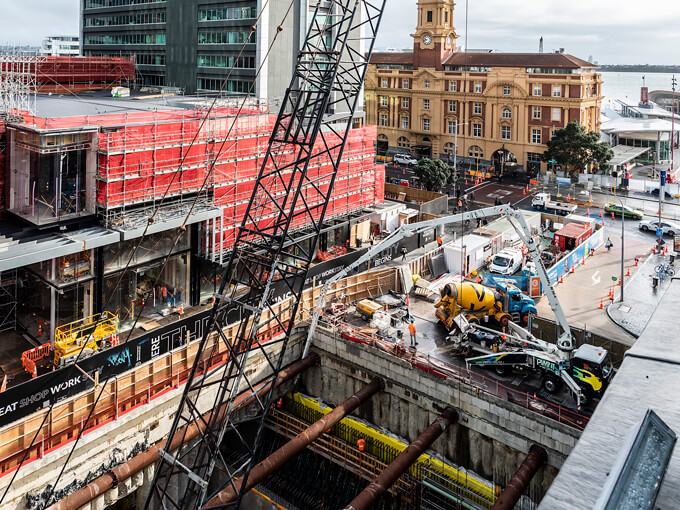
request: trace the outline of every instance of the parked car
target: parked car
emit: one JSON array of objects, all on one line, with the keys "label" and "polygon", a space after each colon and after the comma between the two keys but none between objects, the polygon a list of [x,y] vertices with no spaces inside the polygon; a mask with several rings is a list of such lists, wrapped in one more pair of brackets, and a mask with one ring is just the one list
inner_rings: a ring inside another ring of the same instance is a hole
[{"label": "parked car", "polygon": [[662,228],[664,235],[674,236],[680,233],[680,224],[665,221],[659,222],[657,221],[647,220],[639,222],[639,229],[645,231],[649,231],[656,232],[657,228]]},{"label": "parked car", "polygon": [[394,163],[403,165],[412,166],[417,164],[417,160],[412,156],[408,154],[394,154],[393,159]]},{"label": "parked car", "polygon": [[[622,205],[612,203],[608,203],[604,209],[606,213],[612,213],[616,216],[623,216],[632,218],[642,220],[643,216],[641,212],[637,211],[632,208],[628,206],[621,206]],[[623,207],[623,213],[622,212],[622,207]]]},{"label": "parked car", "polygon": [[[673,199],[674,197],[673,195],[666,190],[664,190],[664,199]],[[658,197],[660,192],[660,188],[655,188],[651,190],[651,194],[654,196]]]}]

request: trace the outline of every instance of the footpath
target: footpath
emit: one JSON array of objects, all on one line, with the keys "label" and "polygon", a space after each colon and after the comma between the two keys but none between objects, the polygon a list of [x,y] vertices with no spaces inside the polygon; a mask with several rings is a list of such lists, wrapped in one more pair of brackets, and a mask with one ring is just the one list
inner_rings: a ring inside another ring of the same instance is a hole
[{"label": "footpath", "polygon": [[607,314],[611,320],[635,338],[639,337],[670,285],[671,277],[667,277],[659,282],[656,290],[652,284],[652,277],[656,276],[655,268],[662,263],[669,263],[670,259],[669,255],[652,254],[643,262],[633,276],[624,285],[624,301],[620,302],[620,290],[616,293],[615,298],[606,308]]}]

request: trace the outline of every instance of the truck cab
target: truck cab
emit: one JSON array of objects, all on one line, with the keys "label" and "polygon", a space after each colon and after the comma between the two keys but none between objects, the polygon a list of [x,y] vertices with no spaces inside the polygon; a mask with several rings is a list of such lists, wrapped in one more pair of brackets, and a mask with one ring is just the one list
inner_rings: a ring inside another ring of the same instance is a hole
[{"label": "truck cab", "polygon": [[488,270],[491,272],[506,275],[512,275],[519,269],[522,267],[523,257],[521,250],[509,248],[496,254],[492,260]]},{"label": "truck cab", "polygon": [[551,200],[550,194],[546,193],[537,193],[532,200],[532,206],[536,209],[540,209],[538,210],[544,209]]},{"label": "truck cab", "polygon": [[497,283],[496,287],[503,299],[503,310],[511,315],[514,322],[523,324],[527,324],[529,319],[530,314],[537,314],[537,309],[534,300],[520,291],[515,285],[508,283]]},{"label": "truck cab", "polygon": [[583,390],[587,397],[599,397],[602,395],[613,375],[613,367],[607,350],[603,348],[588,344],[583,344],[574,351],[571,361],[571,375]]}]

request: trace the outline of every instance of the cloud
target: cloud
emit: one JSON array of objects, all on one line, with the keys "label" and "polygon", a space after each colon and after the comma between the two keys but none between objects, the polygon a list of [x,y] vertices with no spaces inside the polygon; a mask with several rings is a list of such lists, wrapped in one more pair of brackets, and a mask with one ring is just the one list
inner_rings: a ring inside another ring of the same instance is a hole
[{"label": "cloud", "polygon": [[43,38],[50,35],[79,35],[79,18],[80,0],[0,0],[0,10],[3,14],[0,18],[0,45],[24,45],[39,46]]},{"label": "cloud", "polygon": [[[539,39],[543,35],[545,52],[563,48],[569,53],[586,59],[590,54],[601,63],[621,63],[680,64],[680,59],[674,44],[680,36],[677,28],[680,24],[680,11],[675,0],[648,0],[642,5],[637,0],[602,1],[582,0],[529,2],[524,0],[469,0],[468,48],[489,48],[507,52],[538,52]],[[416,0],[388,0],[376,47],[412,48],[411,36],[416,26]],[[460,37],[458,44],[465,45],[465,0],[458,0],[454,12],[454,25]]]}]

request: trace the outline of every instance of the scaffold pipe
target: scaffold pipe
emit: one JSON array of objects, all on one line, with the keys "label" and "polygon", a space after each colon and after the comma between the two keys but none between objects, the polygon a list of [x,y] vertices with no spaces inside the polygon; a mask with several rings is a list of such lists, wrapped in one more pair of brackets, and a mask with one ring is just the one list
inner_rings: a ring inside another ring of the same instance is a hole
[{"label": "scaffold pipe", "polygon": [[506,486],[497,500],[491,510],[512,510],[526,489],[539,468],[547,461],[547,452],[541,447],[535,444],[531,446],[529,453]]},{"label": "scaffold pipe", "polygon": [[[161,440],[148,449],[94,480],[87,485],[51,506],[51,510],[75,510],[88,503],[107,491],[115,487],[120,483],[159,460],[159,448],[165,447],[165,451],[175,451],[180,445],[181,437],[186,443],[194,438],[205,428],[202,424],[199,428],[195,423],[186,428],[186,434],[180,433],[174,436],[178,439],[168,447],[164,446],[166,439]],[[286,367],[280,371],[275,383],[275,388],[293,378],[318,362],[319,357],[315,352]],[[244,391],[237,398],[234,403],[235,408],[247,406],[255,399],[254,395],[249,391]],[[260,385],[256,392],[258,396],[264,396],[271,386],[271,381]],[[210,413],[206,413],[204,424],[210,419]],[[219,410],[220,414],[224,412],[224,408]]]},{"label": "scaffold pipe", "polygon": [[452,424],[458,420],[458,412],[452,408],[448,408],[433,422],[388,466],[358,495],[346,506],[344,510],[366,510],[372,507],[384,492],[390,488],[398,479],[439,436]]},{"label": "scaffold pipe", "polygon": [[321,436],[324,432],[332,427],[362,404],[384,388],[384,380],[376,377],[366,386],[350,397],[332,411],[324,416],[299,434],[268,457],[251,469],[244,488],[240,478],[235,480],[233,484],[227,487],[208,501],[202,508],[220,507],[226,504],[236,501],[240,492],[248,491],[269,475],[278,469]]}]

